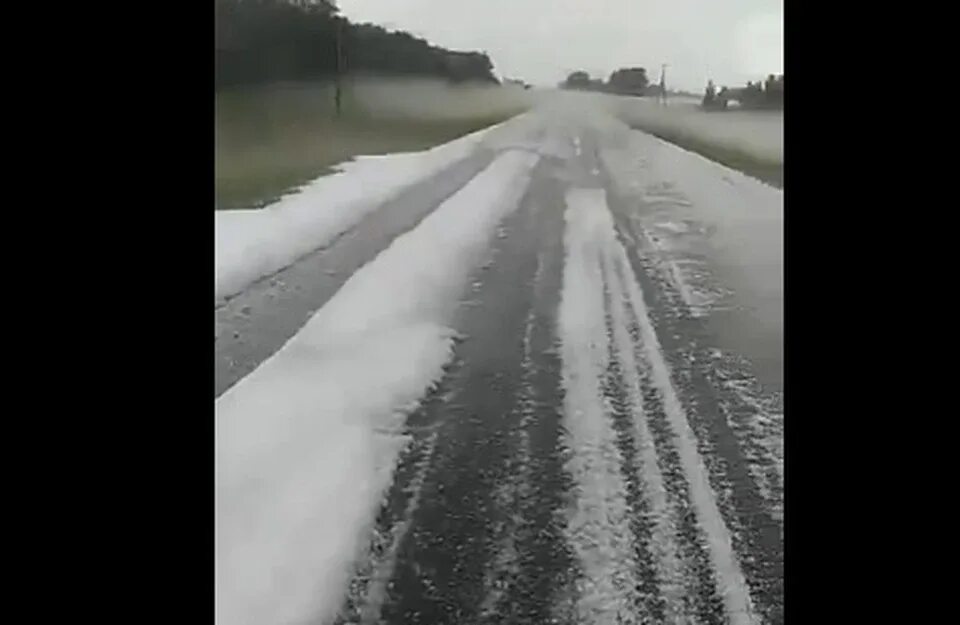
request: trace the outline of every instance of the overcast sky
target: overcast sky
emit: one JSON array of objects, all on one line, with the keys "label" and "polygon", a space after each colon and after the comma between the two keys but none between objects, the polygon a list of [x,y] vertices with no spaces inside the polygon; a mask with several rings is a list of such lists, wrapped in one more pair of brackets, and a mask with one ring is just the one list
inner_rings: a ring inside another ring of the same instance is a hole
[{"label": "overcast sky", "polygon": [[644,66],[653,80],[658,80],[661,63],[667,63],[668,87],[702,91],[709,77],[719,84],[735,85],[783,71],[783,19],[782,0],[339,0],[343,12],[354,21],[371,21],[389,28],[406,30],[446,48],[485,50],[491,57],[499,75],[552,86],[564,78],[571,70],[583,69],[598,77],[607,78],[616,67]]}]

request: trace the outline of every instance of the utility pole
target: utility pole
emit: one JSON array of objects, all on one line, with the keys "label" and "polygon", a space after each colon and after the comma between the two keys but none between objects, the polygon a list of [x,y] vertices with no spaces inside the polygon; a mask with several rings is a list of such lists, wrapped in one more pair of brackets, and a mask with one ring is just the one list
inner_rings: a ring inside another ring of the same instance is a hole
[{"label": "utility pole", "polygon": [[667,96],[665,79],[667,64],[663,63],[661,67],[660,88],[660,94],[662,105],[665,106],[667,105]]},{"label": "utility pole", "polygon": [[341,83],[342,79],[341,74],[343,70],[342,51],[342,32],[344,19],[338,15],[336,30],[336,66],[335,89],[335,106],[336,116],[340,118],[341,112],[341,105],[342,97],[341,90],[342,86]]}]

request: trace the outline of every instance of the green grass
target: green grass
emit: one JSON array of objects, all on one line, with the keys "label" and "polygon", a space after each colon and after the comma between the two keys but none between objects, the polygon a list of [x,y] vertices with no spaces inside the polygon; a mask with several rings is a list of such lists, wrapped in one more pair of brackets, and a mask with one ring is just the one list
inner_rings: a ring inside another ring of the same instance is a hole
[{"label": "green grass", "polygon": [[689,151],[694,152],[723,165],[778,188],[783,189],[783,161],[768,160],[737,148],[707,141],[679,131],[660,128],[652,128],[632,123],[631,127],[641,130]]},{"label": "green grass", "polygon": [[421,150],[440,144],[500,122],[522,111],[502,108],[493,113],[474,113],[457,116],[412,118],[410,114],[372,114],[348,97],[344,99],[344,112],[339,118],[334,115],[331,89],[327,86],[282,85],[265,89],[233,90],[218,94],[216,102],[215,175],[215,209],[257,208],[331,170],[331,166],[361,154],[378,154]]}]

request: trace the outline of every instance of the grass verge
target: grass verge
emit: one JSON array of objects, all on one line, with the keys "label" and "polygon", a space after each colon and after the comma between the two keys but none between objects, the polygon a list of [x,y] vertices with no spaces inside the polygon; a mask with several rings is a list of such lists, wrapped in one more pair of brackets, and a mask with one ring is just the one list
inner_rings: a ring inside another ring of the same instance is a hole
[{"label": "grass verge", "polygon": [[328,120],[305,127],[293,126],[262,140],[249,142],[243,145],[218,145],[216,150],[215,173],[215,209],[258,208],[274,201],[282,195],[330,171],[331,166],[361,154],[381,154],[423,150],[504,121],[513,115],[504,114],[477,118],[433,121],[421,120],[354,118],[339,120]]},{"label": "grass verge", "polygon": [[737,148],[700,139],[679,131],[646,127],[636,124],[629,124],[633,128],[645,132],[690,151],[754,178],[779,189],[783,189],[783,161],[768,160]]},{"label": "grass verge", "polygon": [[528,108],[529,100],[525,93],[502,88],[460,89],[431,82],[403,80],[358,79],[345,85],[342,116],[335,115],[333,103],[333,85],[326,83],[283,83],[221,90],[215,97],[215,209],[259,208],[321,175],[332,172],[330,167],[359,155],[420,151],[506,120]]}]

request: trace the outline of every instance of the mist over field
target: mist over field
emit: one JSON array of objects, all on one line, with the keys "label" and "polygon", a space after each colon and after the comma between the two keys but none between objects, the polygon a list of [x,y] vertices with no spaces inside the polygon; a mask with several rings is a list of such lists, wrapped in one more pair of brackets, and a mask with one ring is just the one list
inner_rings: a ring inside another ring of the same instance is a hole
[{"label": "mist over field", "polygon": [[721,112],[707,112],[699,108],[699,102],[681,98],[664,107],[651,100],[619,98],[614,107],[620,118],[635,127],[653,132],[674,133],[742,151],[761,159],[781,163],[783,159],[783,111],[729,110]]},{"label": "mist over field", "polygon": [[216,168],[216,208],[255,208],[276,199],[279,195],[330,171],[330,167],[359,155],[422,150],[503,121],[526,110],[545,95],[541,92],[512,85],[453,85],[440,80],[363,77],[342,82],[341,115],[336,114],[333,82],[283,83],[223,89],[216,94],[215,164]]}]

